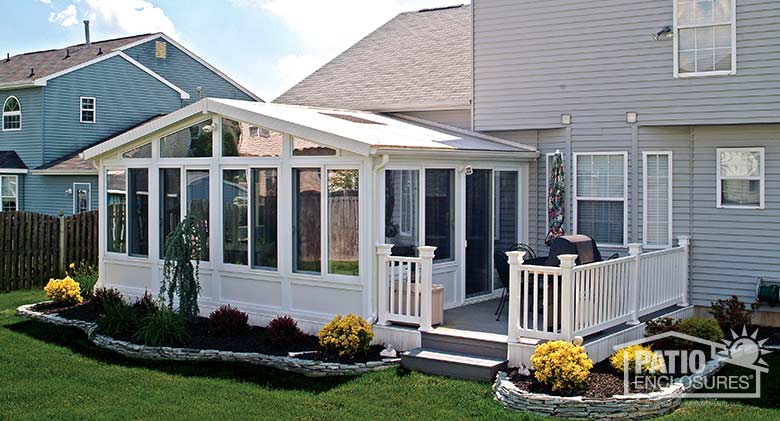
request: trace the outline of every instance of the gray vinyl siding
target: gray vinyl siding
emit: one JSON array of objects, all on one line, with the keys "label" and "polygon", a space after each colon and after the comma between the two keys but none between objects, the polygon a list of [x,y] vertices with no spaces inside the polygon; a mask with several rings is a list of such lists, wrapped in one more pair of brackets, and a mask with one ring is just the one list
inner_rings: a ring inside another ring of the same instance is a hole
[{"label": "gray vinyl siding", "polygon": [[426,111],[416,111],[404,112],[403,114],[414,117],[468,130],[471,128],[471,109],[462,109],[460,110],[448,110]]},{"label": "gray vinyl siding", "polygon": [[[166,114],[181,107],[182,103],[180,94],[124,59],[117,56],[67,74],[49,81],[45,89],[45,106],[47,111],[45,119],[45,135],[44,156],[47,163],[65,155],[114,136],[144,121],[161,114]],[[96,97],[96,124],[80,123],[80,100],[81,96]]]},{"label": "gray vinyl siding", "polygon": [[513,130],[550,127],[559,124],[561,113],[571,113],[575,121],[608,122],[625,120],[625,111],[637,111],[642,124],[669,125],[735,124],[780,122],[780,45],[777,41],[777,24],[780,19],[780,2],[763,0],[737,0],[737,74],[732,76],[689,78],[673,78],[673,40],[654,41],[651,36],[662,27],[673,23],[673,0],[634,1],[614,0],[589,1],[581,0],[475,0],[474,5],[474,101],[475,129],[482,131]]},{"label": "gray vinyl siding", "polygon": [[98,176],[74,176],[29,174],[23,176],[23,186],[25,198],[23,210],[53,215],[57,215],[61,211],[66,215],[71,215],[73,211],[73,194],[65,191],[73,188],[73,183],[91,183],[91,210],[98,210]]},{"label": "gray vinyl siding", "polygon": [[21,104],[21,119],[22,129],[18,131],[0,131],[0,151],[15,151],[29,169],[42,164],[41,144],[43,129],[42,119],[43,113],[43,88],[27,88],[27,89],[7,90],[0,91],[0,114],[2,114],[2,107],[8,97],[15,96]]},{"label": "gray vinyl siding", "polygon": [[197,86],[202,87],[202,97],[213,97],[253,101],[254,99],[214,72],[171,44],[167,44],[167,55],[165,59],[158,59],[155,54],[155,39],[123,51],[128,55],[188,93],[192,97],[184,102],[186,106],[198,100],[197,93]]}]

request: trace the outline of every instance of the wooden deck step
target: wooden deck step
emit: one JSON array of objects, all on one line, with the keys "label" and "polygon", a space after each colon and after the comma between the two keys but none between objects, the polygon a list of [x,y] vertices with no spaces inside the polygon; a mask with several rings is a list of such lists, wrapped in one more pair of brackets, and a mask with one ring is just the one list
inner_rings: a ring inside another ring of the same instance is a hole
[{"label": "wooden deck step", "polygon": [[471,332],[442,328],[437,328],[429,332],[423,332],[421,336],[421,347],[423,348],[452,353],[473,355],[478,356],[503,359],[507,358],[507,342],[505,335],[499,335],[487,334],[479,332]]},{"label": "wooden deck step", "polygon": [[499,371],[507,370],[508,361],[506,359],[480,356],[421,348],[416,348],[401,354],[401,366],[405,368],[431,374],[461,379],[492,382]]}]

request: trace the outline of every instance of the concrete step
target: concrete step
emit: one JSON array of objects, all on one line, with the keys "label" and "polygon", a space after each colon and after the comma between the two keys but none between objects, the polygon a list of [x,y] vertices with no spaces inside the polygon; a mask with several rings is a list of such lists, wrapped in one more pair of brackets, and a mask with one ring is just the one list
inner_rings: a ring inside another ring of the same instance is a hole
[{"label": "concrete step", "polygon": [[438,328],[430,332],[423,332],[421,336],[421,347],[434,350],[459,354],[466,354],[501,359],[507,359],[507,345],[505,336],[483,334],[468,336],[462,331],[443,329],[445,328]]},{"label": "concrete step", "polygon": [[478,356],[470,354],[455,353],[423,348],[415,348],[401,354],[401,366],[405,368],[431,374],[461,379],[492,382],[495,378],[498,371],[507,371],[508,361],[504,358],[495,358]]}]

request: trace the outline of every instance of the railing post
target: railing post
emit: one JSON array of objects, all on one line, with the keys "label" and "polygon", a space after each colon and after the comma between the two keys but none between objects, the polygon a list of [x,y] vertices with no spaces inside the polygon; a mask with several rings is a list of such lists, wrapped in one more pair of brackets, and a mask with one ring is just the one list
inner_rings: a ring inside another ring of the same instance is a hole
[{"label": "railing post", "polygon": [[684,262],[682,270],[683,270],[683,288],[681,300],[681,306],[689,306],[689,264],[690,246],[691,238],[688,236],[679,236],[678,239],[679,246],[684,249]]},{"label": "railing post", "polygon": [[641,261],[642,245],[639,243],[632,243],[628,245],[629,249],[629,255],[634,258],[632,259],[629,284],[629,307],[632,313],[632,317],[628,324],[639,324],[640,290],[640,283],[643,282],[640,275],[641,266],[640,259]]},{"label": "railing post", "polygon": [[510,251],[506,253],[509,264],[509,286],[508,293],[509,297],[508,310],[508,342],[513,343],[518,342],[519,334],[519,321],[521,304],[519,299],[520,295],[520,291],[519,278],[521,270],[520,266],[524,263],[524,257],[527,252],[519,251]]},{"label": "railing post", "polygon": [[387,280],[387,264],[388,258],[391,254],[392,244],[378,244],[376,247],[376,251],[378,258],[378,266],[377,270],[378,278],[378,288],[379,292],[378,301],[378,307],[377,316],[379,325],[388,325],[387,316],[389,303],[388,298],[389,290]]},{"label": "railing post", "polygon": [[574,281],[573,273],[578,255],[558,255],[560,261],[561,277],[561,335],[563,340],[570,341],[574,338],[574,318],[575,314],[574,303],[573,285]]},{"label": "railing post", "polygon": [[436,248],[432,246],[422,246],[417,248],[420,257],[421,289],[421,310],[419,330],[425,332],[432,330],[432,262]]}]

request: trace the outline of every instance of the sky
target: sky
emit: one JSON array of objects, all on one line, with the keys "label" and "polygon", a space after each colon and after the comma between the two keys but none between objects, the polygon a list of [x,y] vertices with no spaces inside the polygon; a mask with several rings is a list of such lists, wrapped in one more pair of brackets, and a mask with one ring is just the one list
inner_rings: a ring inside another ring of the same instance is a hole
[{"label": "sky", "polygon": [[90,19],[92,41],[144,33],[164,32],[265,100],[270,101],[400,12],[471,2],[468,0],[0,0],[0,40],[1,56],[48,49],[60,48],[84,42],[83,20]]}]

